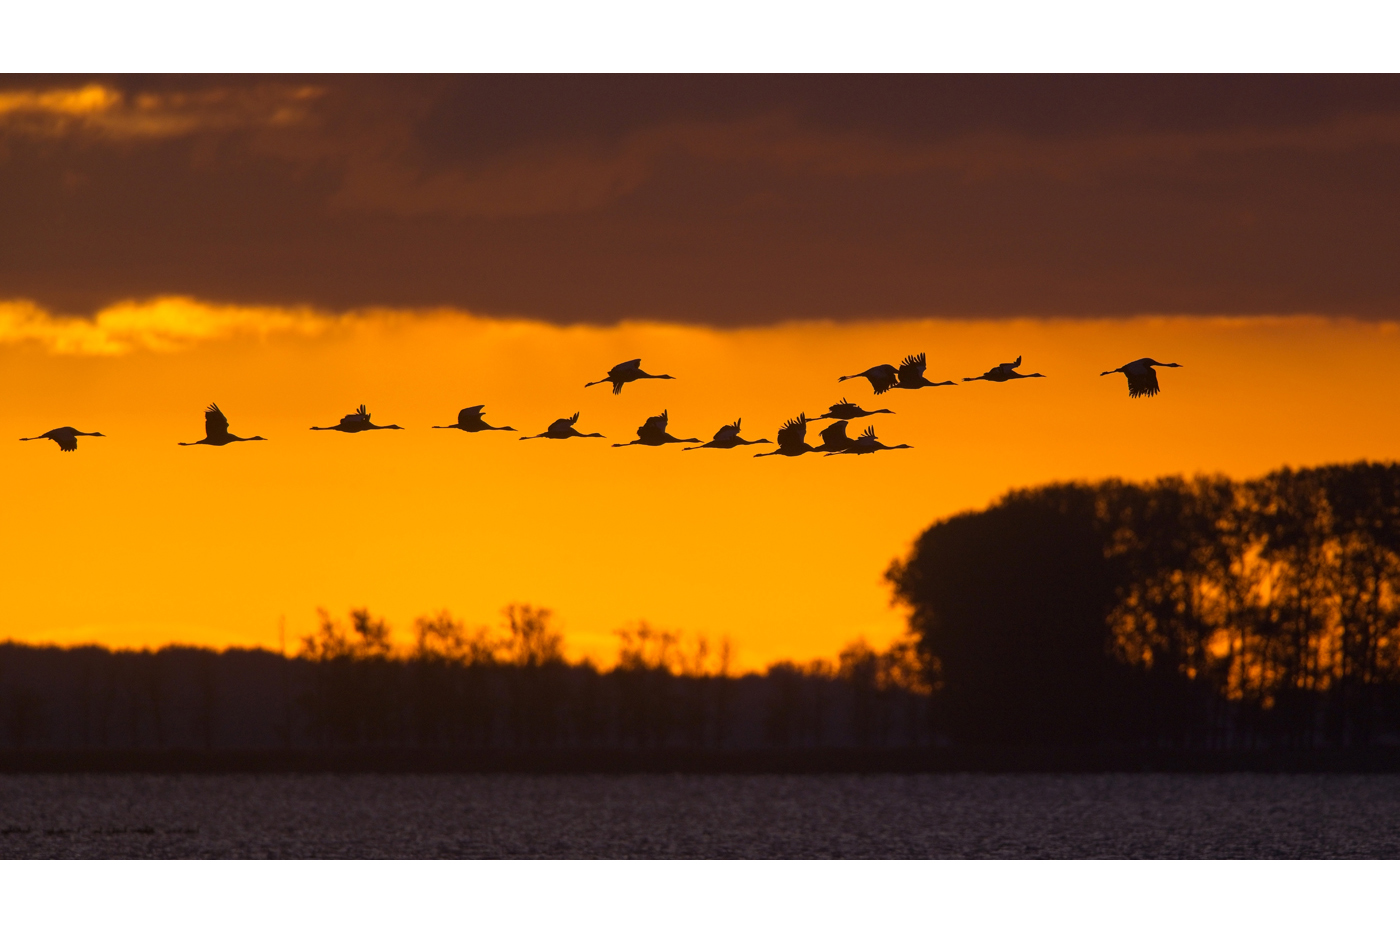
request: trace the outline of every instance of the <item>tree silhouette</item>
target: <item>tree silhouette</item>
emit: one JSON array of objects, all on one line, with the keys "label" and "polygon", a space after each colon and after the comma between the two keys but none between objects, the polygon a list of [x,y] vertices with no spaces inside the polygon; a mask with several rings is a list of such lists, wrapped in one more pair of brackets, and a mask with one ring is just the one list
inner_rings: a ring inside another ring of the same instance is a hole
[{"label": "tree silhouette", "polygon": [[563,634],[551,627],[552,610],[537,608],[527,604],[510,604],[503,610],[510,635],[502,647],[507,663],[522,667],[540,667],[563,662]]},{"label": "tree silhouette", "polygon": [[383,618],[376,618],[365,608],[351,609],[349,629],[322,608],[317,610],[320,622],[316,632],[304,637],[299,657],[313,663],[316,676],[308,701],[312,709],[313,730],[323,741],[344,744],[385,742],[395,731],[395,706],[398,671],[393,663],[393,651],[388,624]]},{"label": "tree silhouette", "polygon": [[[1366,745],[1396,725],[1400,697],[1400,466],[1364,463],[1303,470],[1283,470],[1240,484],[1221,477],[1169,478],[1146,484],[1060,485],[1013,493],[989,509],[939,522],[921,536],[909,557],[892,565],[888,577],[907,606],[928,682],[940,688],[941,711],[961,741],[1065,742],[1110,739],[1240,747],[1259,745]],[[1095,661],[1095,638],[1104,648]]]},{"label": "tree silhouette", "polygon": [[1055,743],[1092,741],[1100,737],[1099,720],[1110,662],[1104,619],[1113,605],[1114,588],[1094,490],[1071,484],[1012,494],[985,512],[956,516],[923,532],[908,559],[894,562],[887,574],[897,598],[911,608],[911,627],[923,657],[938,659],[941,692],[953,737],[967,743]]}]

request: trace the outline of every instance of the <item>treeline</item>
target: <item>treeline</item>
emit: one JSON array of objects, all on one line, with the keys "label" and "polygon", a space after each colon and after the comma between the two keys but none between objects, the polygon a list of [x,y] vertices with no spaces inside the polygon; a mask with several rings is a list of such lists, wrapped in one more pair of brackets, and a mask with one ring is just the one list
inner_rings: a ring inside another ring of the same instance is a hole
[{"label": "treeline", "polygon": [[447,613],[415,620],[408,649],[397,648],[387,621],[361,608],[342,621],[322,612],[319,626],[290,658],[264,650],[212,650],[178,647],[145,652],[0,644],[0,742],[11,748],[89,749],[164,748],[219,749],[332,748],[665,748],[726,749],[916,745],[931,742],[928,697],[907,644],[879,653],[860,641],[847,648],[836,663],[777,664],[764,674],[735,675],[730,645],[639,624],[620,631],[617,662],[610,670],[564,660],[563,638],[546,609],[512,604],[499,626],[471,628]]},{"label": "treeline", "polygon": [[1365,463],[1283,471],[1240,483],[1222,477],[1054,485],[1011,493],[986,510],[954,516],[930,526],[886,576],[909,611],[909,635],[883,652],[856,641],[832,661],[773,664],[764,674],[734,674],[730,646],[638,624],[621,631],[614,667],[568,662],[548,610],[513,604],[497,626],[473,628],[445,613],[416,620],[407,647],[398,647],[385,620],[358,609],[344,622],[326,615],[290,658],[273,652],[172,647],[152,652],[0,644],[0,745],[14,748],[660,748],[723,749],[960,746],[1123,747],[1181,749],[1312,749],[1400,744],[1400,465]]},{"label": "treeline", "polygon": [[957,743],[1134,744],[1222,748],[1364,746],[1400,740],[1400,465],[1360,463],[1301,470],[1284,469],[1243,483],[1216,476],[1145,483],[1061,484],[1012,493],[985,511],[956,516],[926,529],[905,560],[896,561],[886,575],[910,611],[910,630],[924,677],[934,691],[935,729]]}]

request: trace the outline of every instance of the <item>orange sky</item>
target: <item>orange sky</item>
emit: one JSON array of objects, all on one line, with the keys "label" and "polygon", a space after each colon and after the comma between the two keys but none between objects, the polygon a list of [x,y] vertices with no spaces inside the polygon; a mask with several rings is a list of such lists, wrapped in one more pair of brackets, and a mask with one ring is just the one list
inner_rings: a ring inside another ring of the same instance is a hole
[{"label": "orange sky", "polygon": [[[0,637],[63,643],[277,645],[278,619],[285,616],[289,642],[312,628],[316,607],[370,606],[405,634],[414,615],[446,609],[474,624],[494,624],[501,605],[520,600],[554,608],[574,653],[612,660],[616,628],[632,621],[735,638],[741,666],[831,654],[860,634],[883,644],[903,629],[880,575],[927,523],[958,510],[982,507],[1009,488],[1055,480],[1220,471],[1243,477],[1281,466],[1400,456],[1400,421],[1392,388],[1400,327],[1314,318],[955,321],[788,325],[736,330],[665,324],[570,327],[485,319],[458,312],[376,312],[337,317],[301,310],[221,307],[170,299],[110,307],[94,320],[51,317],[31,304],[0,304],[0,437],[21,438],[63,425],[107,433],[64,455],[51,443],[0,443],[0,477],[8,496],[0,554],[9,584],[0,593]],[[745,437],[773,437],[782,420],[803,410],[814,416],[842,397],[899,413],[874,419],[882,440],[916,448],[869,457],[752,458],[752,451],[618,448],[646,417],[669,408],[672,434],[707,438],[723,423],[742,416]],[[865,381],[836,384],[836,376],[927,350],[931,379],[969,377],[1019,355],[1049,379],[889,393],[878,404]],[[489,421],[539,433],[553,419],[581,410],[580,429],[609,439],[518,442],[507,432],[473,435],[429,429],[482,402]],[[1122,377],[1097,374],[1145,354],[1186,365],[1163,373],[1160,397],[1130,401]],[[175,446],[202,437],[202,408],[220,404],[237,433],[271,439],[219,449]],[[634,357],[678,380],[632,384],[615,398],[605,386],[582,388],[617,362]],[[409,429],[355,436],[306,430],[331,423],[363,401],[378,421]]]}]

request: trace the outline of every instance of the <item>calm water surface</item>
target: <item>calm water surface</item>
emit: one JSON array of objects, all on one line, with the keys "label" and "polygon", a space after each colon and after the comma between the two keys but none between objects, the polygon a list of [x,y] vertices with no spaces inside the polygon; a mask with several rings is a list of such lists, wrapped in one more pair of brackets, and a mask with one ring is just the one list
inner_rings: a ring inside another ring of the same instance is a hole
[{"label": "calm water surface", "polygon": [[1400,776],[1310,775],[1132,775],[703,776],[337,775],[0,775],[0,857],[429,858],[553,857],[652,858],[1074,858],[1399,857],[1400,853]]}]

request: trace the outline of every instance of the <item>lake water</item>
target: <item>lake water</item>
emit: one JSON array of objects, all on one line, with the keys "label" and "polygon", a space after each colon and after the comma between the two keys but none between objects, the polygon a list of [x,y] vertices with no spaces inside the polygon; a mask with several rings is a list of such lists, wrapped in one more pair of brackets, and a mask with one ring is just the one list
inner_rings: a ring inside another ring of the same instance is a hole
[{"label": "lake water", "polygon": [[938,775],[724,776],[316,775],[0,775],[0,857],[426,858],[569,857],[628,858],[1259,858],[1400,857],[1400,775]]}]

